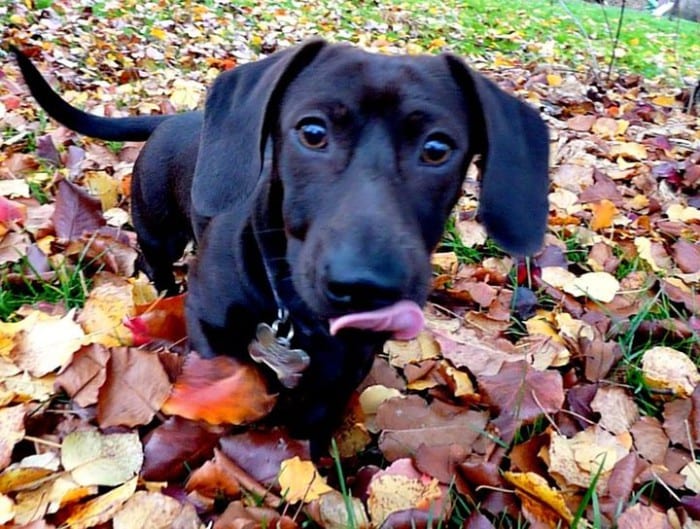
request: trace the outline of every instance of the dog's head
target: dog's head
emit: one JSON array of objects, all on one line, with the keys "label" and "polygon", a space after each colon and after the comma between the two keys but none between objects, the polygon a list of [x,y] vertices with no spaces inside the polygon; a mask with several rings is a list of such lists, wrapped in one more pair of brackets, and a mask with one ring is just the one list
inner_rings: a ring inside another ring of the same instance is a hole
[{"label": "dog's head", "polygon": [[[202,223],[227,207],[234,195],[269,190],[268,180],[279,182],[283,194],[280,221],[286,235],[286,254],[297,293],[318,318],[330,319],[349,314],[375,314],[381,308],[424,304],[430,284],[430,255],[437,244],[448,216],[459,195],[466,168],[476,153],[482,156],[483,176],[479,215],[491,236],[507,250],[519,255],[531,253],[541,244],[547,213],[548,134],[536,112],[466,67],[460,59],[450,56],[391,57],[367,53],[356,48],[314,41],[223,75],[215,84],[205,110],[205,135],[217,141],[202,144],[193,189],[194,223]],[[271,142],[272,156],[268,170],[262,171],[264,146]],[[222,149],[232,157],[208,156],[206,149]]]}]

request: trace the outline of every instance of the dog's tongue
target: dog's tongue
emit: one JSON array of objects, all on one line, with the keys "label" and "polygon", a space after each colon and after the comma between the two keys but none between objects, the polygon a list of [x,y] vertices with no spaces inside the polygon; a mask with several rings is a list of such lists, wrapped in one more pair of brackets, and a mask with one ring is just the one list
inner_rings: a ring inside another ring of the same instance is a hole
[{"label": "dog's tongue", "polygon": [[352,328],[375,331],[388,331],[392,333],[392,339],[409,340],[415,338],[423,328],[424,324],[423,312],[415,302],[403,300],[387,307],[372,311],[348,314],[337,318],[330,319],[330,334],[334,335],[343,328]]}]

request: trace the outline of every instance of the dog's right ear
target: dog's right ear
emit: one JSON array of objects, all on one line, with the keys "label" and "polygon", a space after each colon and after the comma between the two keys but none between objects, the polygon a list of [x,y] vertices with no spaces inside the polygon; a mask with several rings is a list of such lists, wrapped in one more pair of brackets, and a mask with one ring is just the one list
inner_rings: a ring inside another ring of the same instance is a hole
[{"label": "dog's right ear", "polygon": [[288,85],[303,68],[310,64],[326,43],[321,40],[313,40],[303,44],[277,53],[263,60],[243,65],[220,75],[213,84],[205,105],[203,128],[201,132],[200,145],[192,188],[192,213],[196,238],[200,236],[209,219],[230,207],[231,203],[240,203],[240,197],[251,196],[257,184],[262,167],[266,139],[277,117],[276,113],[280,98]]}]

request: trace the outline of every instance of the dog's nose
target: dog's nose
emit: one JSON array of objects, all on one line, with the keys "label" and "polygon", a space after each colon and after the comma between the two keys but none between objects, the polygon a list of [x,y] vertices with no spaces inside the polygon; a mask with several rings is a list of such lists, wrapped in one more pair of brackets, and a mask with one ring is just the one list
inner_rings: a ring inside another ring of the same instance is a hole
[{"label": "dog's nose", "polygon": [[389,266],[378,269],[360,269],[340,263],[328,267],[325,285],[326,296],[334,309],[344,312],[371,310],[387,306],[403,298],[404,283],[403,274]]}]

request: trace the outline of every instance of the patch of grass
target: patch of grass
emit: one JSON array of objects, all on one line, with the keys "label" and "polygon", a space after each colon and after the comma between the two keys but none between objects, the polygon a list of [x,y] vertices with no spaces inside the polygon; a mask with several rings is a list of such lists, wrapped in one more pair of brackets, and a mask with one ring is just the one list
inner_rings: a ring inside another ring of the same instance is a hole
[{"label": "patch of grass", "polygon": [[443,249],[455,252],[459,261],[468,264],[472,264],[481,262],[488,257],[502,257],[506,255],[504,251],[500,249],[492,239],[488,238],[484,244],[478,247],[468,247],[463,244],[456,228],[454,217],[451,216],[447,221],[444,233],[440,245]]},{"label": "patch of grass", "polygon": [[[18,309],[24,305],[33,305],[41,302],[54,303],[62,303],[68,308],[78,308],[84,305],[89,287],[89,281],[84,274],[82,266],[71,266],[64,264],[55,269],[55,277],[51,280],[35,278],[29,272],[33,269],[25,257],[14,267],[0,272],[0,320],[9,321]],[[10,272],[20,272],[20,276],[14,275],[10,281]]]}]

